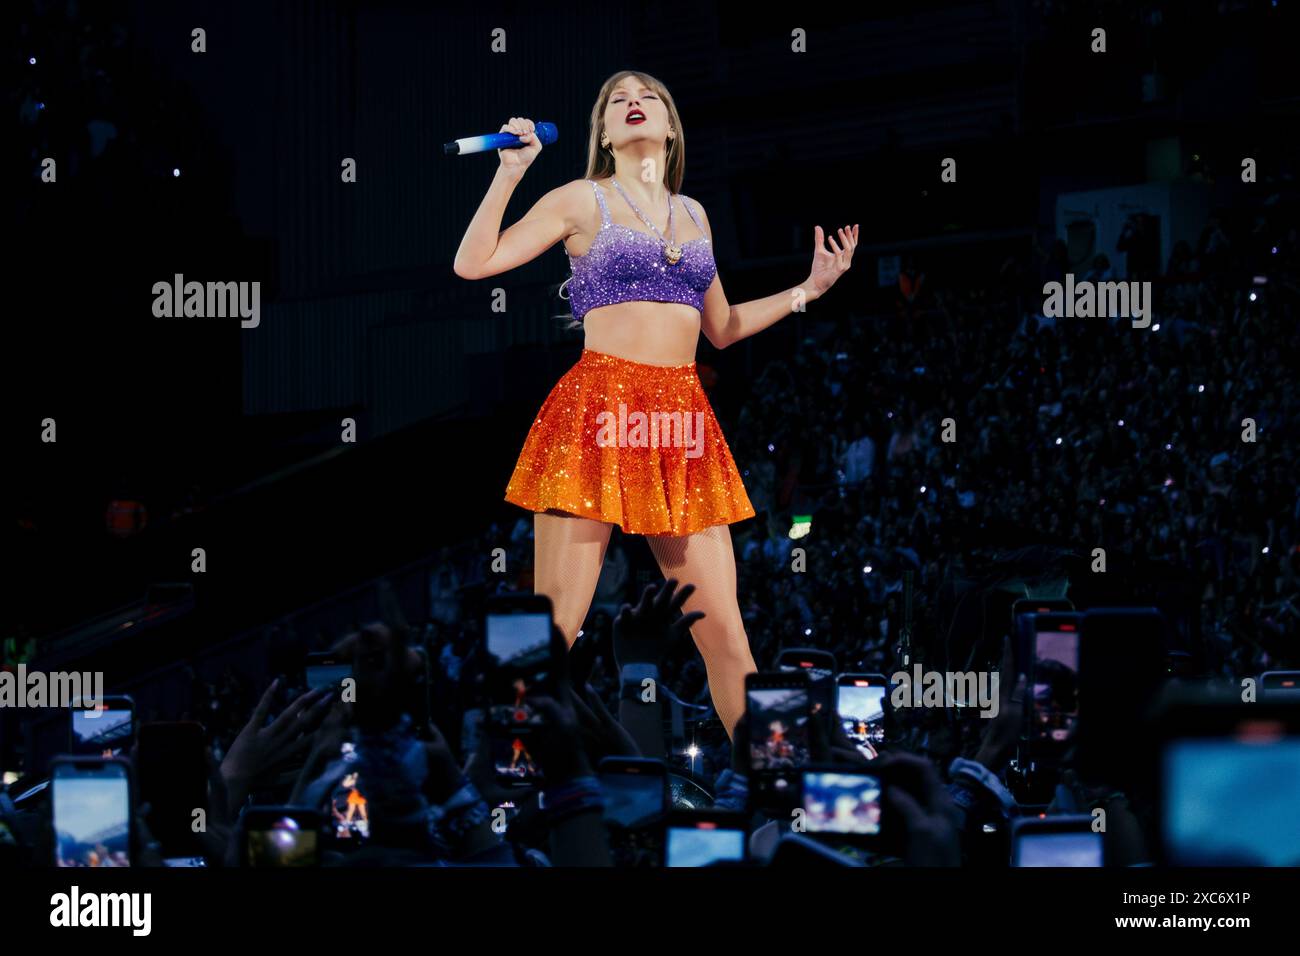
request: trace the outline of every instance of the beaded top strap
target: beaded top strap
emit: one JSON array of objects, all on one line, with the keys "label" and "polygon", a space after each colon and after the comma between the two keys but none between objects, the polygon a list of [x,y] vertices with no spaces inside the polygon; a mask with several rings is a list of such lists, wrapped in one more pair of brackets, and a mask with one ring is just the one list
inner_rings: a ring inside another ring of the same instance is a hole
[{"label": "beaded top strap", "polygon": [[602,191],[597,183],[593,180],[588,180],[595,192],[597,200],[601,210],[602,220],[602,226],[609,224],[611,220],[610,212]]}]

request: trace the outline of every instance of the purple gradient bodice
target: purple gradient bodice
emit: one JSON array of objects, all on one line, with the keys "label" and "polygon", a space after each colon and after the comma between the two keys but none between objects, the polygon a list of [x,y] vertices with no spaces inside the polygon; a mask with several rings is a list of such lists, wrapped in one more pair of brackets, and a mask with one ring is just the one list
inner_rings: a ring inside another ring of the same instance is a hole
[{"label": "purple gradient bodice", "polygon": [[[602,223],[589,250],[578,258],[568,253],[572,275],[566,283],[573,316],[580,321],[588,311],[602,306],[631,301],[651,301],[687,304],[702,311],[704,295],[716,274],[716,265],[707,236],[682,243],[682,258],[672,266],[665,260],[660,239],[649,232],[630,228],[612,222],[603,192],[594,181],[590,180],[601,209]],[[677,194],[693,221],[704,231],[687,197]]]}]

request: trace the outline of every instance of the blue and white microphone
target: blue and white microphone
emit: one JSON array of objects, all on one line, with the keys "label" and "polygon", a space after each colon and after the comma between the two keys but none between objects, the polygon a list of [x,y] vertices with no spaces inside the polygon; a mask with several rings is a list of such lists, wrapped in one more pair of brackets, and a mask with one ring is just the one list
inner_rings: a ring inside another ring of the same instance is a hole
[{"label": "blue and white microphone", "polygon": [[[491,134],[462,138],[444,144],[444,153],[451,155],[463,155],[500,149],[519,148],[526,145],[517,134],[506,132],[499,132]],[[555,143],[558,135],[555,125],[548,122],[538,122],[533,125],[538,142],[545,146]]]}]

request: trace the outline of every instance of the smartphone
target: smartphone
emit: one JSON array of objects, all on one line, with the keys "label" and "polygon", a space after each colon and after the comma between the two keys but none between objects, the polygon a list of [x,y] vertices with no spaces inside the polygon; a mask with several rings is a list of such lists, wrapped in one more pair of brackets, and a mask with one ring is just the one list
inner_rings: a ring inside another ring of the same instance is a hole
[{"label": "smartphone", "polygon": [[245,809],[242,825],[244,865],[250,867],[310,867],[319,865],[323,818],[319,812],[306,808],[287,806],[258,806]]},{"label": "smartphone", "polygon": [[[1028,675],[1032,651],[1033,635],[1032,621],[1026,616],[1037,614],[1046,614],[1056,612],[1069,613],[1075,610],[1072,603],[1066,599],[1037,599],[1020,598],[1012,603],[1012,637],[1015,673]],[[1003,680],[1009,679],[1004,675]]]},{"label": "smartphone", "polygon": [[328,830],[332,837],[330,846],[339,851],[346,852],[357,849],[367,844],[371,836],[372,808],[368,797],[369,789],[368,782],[357,767],[355,745],[345,741],[341,746],[341,757],[346,765],[345,772],[330,794]]},{"label": "smartphone", "polygon": [[1089,609],[1082,617],[1082,638],[1080,644],[1079,697],[1081,718],[1075,738],[1077,771],[1086,778],[1103,779],[1112,785],[1128,791],[1155,786],[1155,766],[1139,734],[1167,677],[1168,624],[1162,613],[1153,607]]},{"label": "smartphone", "polygon": [[51,764],[51,802],[52,824],[55,836],[54,865],[58,867],[131,867],[134,802],[129,763],[121,757],[59,756]]},{"label": "smartphone", "polygon": [[750,794],[756,806],[772,809],[795,808],[798,804],[798,787],[800,770],[809,763],[809,724],[812,713],[809,674],[803,670],[775,673],[751,673],[746,676],[746,713],[750,753]]},{"label": "smartphone", "polygon": [[489,746],[498,782],[508,785],[532,785],[542,782],[543,774],[533,755],[538,737],[545,732],[543,716],[530,705],[530,696],[556,696],[559,688],[560,673],[565,664],[565,643],[554,628],[551,601],[544,595],[495,596],[488,601],[483,630],[486,662],[484,678]]},{"label": "smartphone", "polygon": [[670,814],[665,828],[664,851],[664,865],[668,867],[702,867],[724,863],[743,862],[746,858],[747,833],[744,815],[718,811],[679,811]]},{"label": "smartphone", "polygon": [[85,709],[76,702],[70,712],[69,737],[69,753],[76,755],[100,756],[106,758],[123,756],[129,752],[134,742],[135,728],[134,702],[131,697],[124,695],[102,697],[102,710]]},{"label": "smartphone", "polygon": [[659,822],[669,810],[669,800],[666,765],[660,760],[642,758],[608,757],[600,761],[598,771],[601,788],[605,798],[605,820],[608,824],[625,829],[641,828]]},{"label": "smartphone", "polygon": [[1259,700],[1266,702],[1300,701],[1300,671],[1271,671],[1261,674],[1259,681],[1260,694]]},{"label": "smartphone", "polygon": [[802,775],[802,802],[805,832],[812,837],[826,837],[852,842],[859,839],[875,837],[880,834],[882,803],[882,783],[877,775],[861,771],[838,768],[806,768]]},{"label": "smartphone", "polygon": [[779,653],[775,662],[776,670],[784,672],[802,670],[807,673],[810,679],[810,690],[813,714],[829,713],[835,705],[835,675],[837,668],[837,661],[833,654],[824,650],[809,648],[790,648]]},{"label": "smartphone", "polygon": [[1300,715],[1293,703],[1236,703],[1194,706],[1169,712],[1157,734],[1160,740],[1158,795],[1157,803],[1162,860],[1168,865],[1210,867],[1300,867],[1300,815],[1295,811],[1300,800]]},{"label": "smartphone", "polygon": [[313,690],[325,687],[338,688],[344,679],[353,677],[353,669],[351,659],[328,651],[307,653],[304,662],[304,672],[307,688]]},{"label": "smartphone", "polygon": [[1012,820],[1012,867],[1099,867],[1104,866],[1103,833],[1093,831],[1093,819],[1090,814],[1044,817],[1022,817]]},{"label": "smartphone", "polygon": [[669,778],[666,766],[662,761],[642,758],[609,757],[601,761],[598,770],[601,787],[605,797],[605,818],[610,854],[615,866],[625,868],[656,868],[663,864],[665,835],[664,824],[671,806]]},{"label": "smartphone", "polygon": [[885,743],[885,710],[889,701],[889,683],[885,675],[863,673],[859,674],[840,674],[836,679],[836,713],[844,733],[864,756],[873,759],[877,756],[879,747]]},{"label": "smartphone", "polygon": [[208,771],[203,727],[196,722],[146,722],[139,726],[135,765],[141,803],[150,805],[146,821],[151,835],[159,842],[164,858],[192,857],[201,854],[203,848],[194,829],[195,810],[207,810]]},{"label": "smartphone", "polygon": [[1032,650],[1029,673],[1030,705],[1026,710],[1028,725],[1027,737],[1032,741],[1048,741],[1062,746],[1073,732],[1079,718],[1079,680],[1081,625],[1080,615],[1070,612],[1050,612],[1032,614]]}]

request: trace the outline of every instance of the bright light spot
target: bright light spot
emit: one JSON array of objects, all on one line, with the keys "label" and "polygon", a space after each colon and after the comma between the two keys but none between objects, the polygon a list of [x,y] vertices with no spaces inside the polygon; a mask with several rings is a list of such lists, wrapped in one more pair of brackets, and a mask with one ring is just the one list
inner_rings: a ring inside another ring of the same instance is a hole
[{"label": "bright light spot", "polygon": [[927,488],[925,485],[922,485],[921,487],[920,485],[920,493],[925,495]]},{"label": "bright light spot", "polygon": [[1153,331],[1159,331],[1160,327],[1160,323],[1154,323],[1153,326]]},{"label": "bright light spot", "polygon": [[[30,65],[36,65],[37,61],[35,57],[29,57],[29,61],[28,61]],[[1276,252],[1276,248],[1274,251]]]},{"label": "bright light spot", "polygon": [[1120,427],[1124,427],[1125,423],[1123,419],[1119,419],[1121,420],[1118,420],[1118,426]]},{"label": "bright light spot", "polygon": [[1255,302],[1257,299],[1257,294],[1254,291],[1250,292],[1248,297],[1250,302]]},{"label": "bright light spot", "polygon": [[804,632],[805,636],[811,636],[812,634],[812,629],[810,628],[805,628]]},{"label": "bright light spot", "polygon": [[173,168],[172,173],[174,178],[178,178],[180,176],[180,172],[179,168]]},{"label": "bright light spot", "polygon": [[1198,393],[1203,393],[1205,389],[1205,385],[1198,385]]},{"label": "bright light spot", "polygon": [[863,573],[868,574],[872,573],[873,568],[869,565],[863,567]]},{"label": "bright light spot", "polygon": [[1264,554],[1268,554],[1270,550],[1268,546],[1264,546],[1262,550],[1263,555]]},{"label": "bright light spot", "polygon": [[1055,444],[1059,446],[1060,445],[1062,444],[1062,438],[1058,436],[1055,440]]}]

